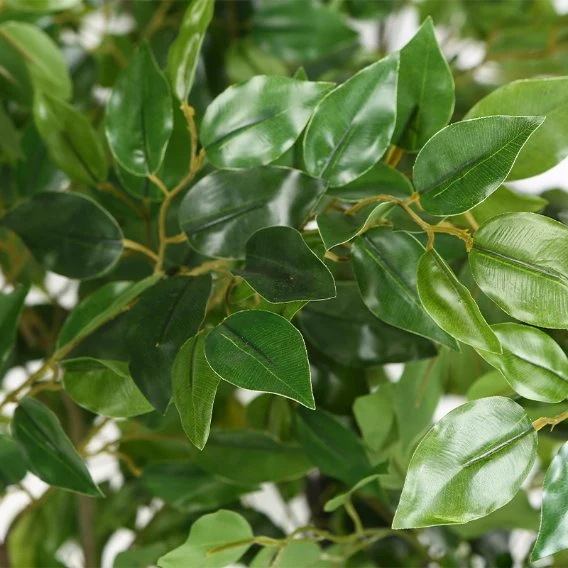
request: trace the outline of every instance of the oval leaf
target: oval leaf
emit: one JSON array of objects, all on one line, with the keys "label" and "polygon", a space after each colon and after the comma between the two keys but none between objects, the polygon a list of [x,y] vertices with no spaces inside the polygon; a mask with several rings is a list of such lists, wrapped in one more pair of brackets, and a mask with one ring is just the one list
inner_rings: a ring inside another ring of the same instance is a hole
[{"label": "oval leaf", "polygon": [[121,256],[123,248],[121,230],[116,221],[100,206],[89,198],[79,195],[59,192],[37,194],[9,212],[0,220],[0,224],[15,232],[30,250],[36,259],[47,269],[70,278],[84,279],[99,276],[111,269]]},{"label": "oval leaf", "polygon": [[298,402],[309,408],[315,408],[306,348],[301,334],[286,318],[273,313],[260,310],[237,312],[228,317],[212,331],[206,339],[205,350],[206,357],[213,370],[225,380],[230,383],[243,388],[282,395]]},{"label": "oval leaf", "polygon": [[117,161],[128,171],[137,176],[145,176],[156,172],[161,165],[173,128],[173,113],[171,96],[167,80],[158,67],[148,43],[143,42],[129,65],[118,78],[107,107],[106,132],[110,148]]},{"label": "oval leaf", "polygon": [[182,230],[187,234],[190,245],[200,252],[213,257],[244,258],[247,240],[259,229],[269,226],[280,225],[300,227],[312,211],[325,188],[322,182],[308,176],[297,170],[273,167],[265,167],[242,171],[223,170],[214,172],[200,180],[184,198],[179,209],[179,220]]},{"label": "oval leaf", "polygon": [[512,213],[495,217],[481,227],[475,234],[473,249],[468,256],[473,276],[481,290],[511,316],[524,322],[541,327],[554,328],[567,328],[568,318],[568,227],[551,219],[532,213]]},{"label": "oval leaf", "polygon": [[495,353],[501,353],[502,351],[498,338],[485,320],[469,291],[456,277],[450,268],[435,250],[430,250],[424,254],[419,263],[417,277],[417,287],[424,309],[442,329],[458,340],[474,347]]},{"label": "oval leaf", "polygon": [[510,399],[502,397],[492,397],[466,403],[452,411],[436,424],[419,444],[411,460],[404,487],[392,526],[397,529],[464,523],[485,516],[508,503],[515,495],[531,469],[536,457],[537,439],[536,431],[522,408]]},{"label": "oval leaf", "polygon": [[8,486],[18,483],[23,479],[27,472],[27,466],[24,455],[17,444],[12,437],[6,435],[0,434],[0,494],[4,492]]},{"label": "oval leaf", "polygon": [[379,161],[389,145],[395,126],[398,64],[398,55],[391,55],[363,69],[323,98],[316,108],[307,128],[304,140],[304,159],[308,172],[329,182],[330,186],[338,186],[347,184],[363,174]]},{"label": "oval leaf", "polygon": [[547,334],[535,328],[515,323],[494,324],[492,328],[503,347],[503,354],[500,355],[479,350],[480,355],[503,374],[509,383],[518,394],[527,399],[553,403],[560,402],[568,397],[568,358],[559,345]]},{"label": "oval leaf", "polygon": [[415,163],[413,179],[416,189],[422,194],[421,203],[426,211],[434,215],[452,215],[465,212],[484,200],[505,181],[521,149],[534,131],[542,124],[543,118],[530,116],[518,117],[495,116],[464,121],[452,124],[439,132],[428,141],[419,153]]},{"label": "oval leaf", "polygon": [[84,463],[63,430],[57,416],[38,400],[31,398],[23,398],[15,410],[12,426],[12,434],[26,457],[30,470],[46,483],[93,497],[100,497],[104,495],[94,482]]},{"label": "oval leaf", "polygon": [[328,83],[318,83],[277,76],[257,76],[242,84],[230,87],[220,95],[209,105],[201,126],[200,133],[201,140],[209,160],[218,167],[246,168],[264,165],[274,161],[291,148],[305,126],[314,108],[323,96],[334,87]]}]

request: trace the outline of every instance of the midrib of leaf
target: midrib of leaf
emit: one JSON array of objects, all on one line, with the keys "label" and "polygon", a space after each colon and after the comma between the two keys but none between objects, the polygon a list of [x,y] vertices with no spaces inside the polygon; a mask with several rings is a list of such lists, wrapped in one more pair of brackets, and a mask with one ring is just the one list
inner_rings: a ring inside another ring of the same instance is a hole
[{"label": "midrib of leaf", "polygon": [[92,180],[96,184],[98,183],[98,179],[94,174],[87,163],[83,158],[79,152],[75,147],[74,144],[69,135],[66,131],[62,131],[61,135],[66,144],[71,152],[75,157]]},{"label": "midrib of leaf", "polygon": [[[261,200],[259,201],[250,203],[237,207],[214,213],[215,214],[209,216],[210,220],[204,220],[200,224],[191,226],[191,223],[184,223],[184,230],[194,235],[195,234],[208,229],[224,222],[229,221],[239,216],[263,207],[266,205],[266,201]],[[222,214],[221,216],[217,215],[220,213]]]}]

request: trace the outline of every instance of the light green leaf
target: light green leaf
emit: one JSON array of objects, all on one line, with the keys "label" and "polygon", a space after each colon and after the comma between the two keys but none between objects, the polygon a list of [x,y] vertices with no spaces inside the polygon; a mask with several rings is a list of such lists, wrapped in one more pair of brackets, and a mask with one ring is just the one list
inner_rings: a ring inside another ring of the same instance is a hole
[{"label": "light green leaf", "polygon": [[307,128],[304,139],[304,158],[307,170],[310,174],[328,181],[330,186],[344,185],[361,176],[377,163],[388,147],[395,127],[398,62],[398,55],[392,55],[366,67],[324,97],[315,109]]},{"label": "light green leaf", "polygon": [[531,213],[512,213],[498,216],[490,220],[477,231],[474,238],[474,246],[468,257],[474,279],[483,292],[508,314],[526,323],[547,328],[568,328],[568,249],[565,245],[568,240],[568,227],[547,217]]},{"label": "light green leaf", "polygon": [[121,418],[140,415],[152,411],[153,407],[142,394],[134,382],[128,371],[128,366],[127,362],[102,360],[85,357],[70,359],[61,362],[64,369],[63,381],[65,390],[76,403],[94,413],[105,416]]},{"label": "light green leaf", "polygon": [[432,20],[429,16],[411,40],[400,52],[400,65],[398,85],[398,98],[396,124],[393,141],[397,146],[409,151],[417,151],[437,132],[449,122],[454,108],[454,83],[451,71],[438,45]]},{"label": "light green leaf", "polygon": [[120,75],[115,85],[107,107],[106,132],[110,148],[114,156],[123,168],[135,175],[143,177],[156,172],[162,163],[173,128],[173,118],[172,101],[168,82],[158,67],[148,43],[143,42],[129,65]]},{"label": "light green leaf", "polygon": [[482,116],[503,115],[519,116],[526,115],[536,115],[546,117],[545,122],[521,150],[519,157],[508,176],[509,180],[528,178],[549,170],[565,158],[568,154],[568,102],[565,95],[568,84],[568,77],[551,77],[547,78],[527,79],[512,82],[494,91],[477,103],[467,114],[468,119]]},{"label": "light green leaf", "polygon": [[416,189],[422,194],[421,203],[426,211],[434,215],[454,215],[468,211],[491,195],[507,177],[521,149],[534,131],[542,124],[543,118],[530,116],[514,117],[496,116],[469,120],[455,123],[441,130],[428,141],[419,153],[415,163],[413,179]]},{"label": "light green leaf", "polygon": [[243,278],[259,293],[270,302],[277,303],[289,302],[301,300],[306,301],[322,300],[335,297],[336,291],[333,276],[327,267],[307,245],[298,231],[289,227],[278,226],[261,229],[251,236],[246,245],[246,263],[243,270],[232,271]]},{"label": "light green leaf", "polygon": [[566,512],[566,505],[568,498],[568,485],[565,481],[568,477],[568,443],[564,443],[553,460],[547,472],[544,482],[541,523],[537,539],[531,554],[531,560],[535,561],[568,548],[568,516]]},{"label": "light green leaf", "polygon": [[242,84],[230,87],[215,99],[208,107],[200,129],[200,136],[208,158],[216,167],[241,168],[255,167],[268,164],[274,161],[291,148],[303,129],[320,99],[333,88],[333,84],[311,82],[276,76],[257,76]]},{"label": "light green leaf", "polygon": [[38,400],[31,398],[23,398],[16,409],[12,423],[12,434],[18,445],[26,457],[30,470],[46,483],[93,497],[100,497],[104,495],[94,482],[84,463],[63,430],[57,416]]},{"label": "light green leaf", "polygon": [[92,200],[81,195],[59,192],[57,193],[40,193],[24,202],[0,219],[0,224],[16,233],[30,250],[37,261],[47,269],[70,278],[84,279],[99,276],[108,271],[114,266],[120,257],[123,249],[121,229],[115,220],[102,207]]},{"label": "light green leaf", "polygon": [[317,568],[318,561],[322,552],[319,545],[315,542],[303,541],[291,541],[283,548],[270,566],[273,568],[298,568],[300,565],[303,568]]},{"label": "light green leaf", "polygon": [[514,323],[493,324],[492,328],[504,348],[501,355],[478,350],[479,354],[489,363],[501,372],[516,392],[525,398],[551,403],[560,402],[568,397],[568,358],[559,345],[547,334],[536,328]]},{"label": "light green leaf", "polygon": [[536,431],[522,408],[510,399],[502,397],[492,397],[466,403],[452,411],[433,427],[420,443],[412,457],[404,487],[392,526],[397,529],[464,523],[485,516],[508,503],[515,495],[531,469],[536,457],[537,439]]},{"label": "light green leaf", "polygon": [[20,315],[24,306],[24,302],[28,292],[28,287],[24,286],[20,286],[9,293],[0,293],[0,367],[5,364],[9,356],[16,337]]},{"label": "light green leaf", "polygon": [[186,101],[192,86],[199,58],[199,55],[206,31],[213,16],[214,10],[214,0],[192,0],[186,9],[180,25],[177,38],[173,41],[168,51],[167,72],[175,96],[181,101]]},{"label": "light green leaf", "polygon": [[72,9],[80,5],[81,5],[81,0],[6,0],[6,7],[23,12],[52,12]]},{"label": "light green leaf", "polygon": [[6,435],[0,434],[0,495],[5,491],[8,486],[20,482],[24,477],[27,471],[27,467],[24,455],[17,444],[12,437]]},{"label": "light green leaf", "polygon": [[183,429],[190,441],[201,450],[205,446],[209,433],[214,401],[220,378],[211,368],[205,356],[204,348],[207,331],[203,331],[185,342],[175,357],[172,369],[173,391],[173,401],[179,413]]},{"label": "light green leaf", "polygon": [[188,538],[185,543],[161,557],[158,561],[159,568],[185,568],[192,566],[203,568],[223,568],[238,561],[241,556],[246,552],[252,543],[228,548],[215,554],[210,551],[233,542],[237,542],[254,538],[250,525],[244,518],[235,512],[226,510],[220,510],[214,513],[202,516],[193,523]]},{"label": "light green leaf", "polygon": [[419,295],[425,310],[442,329],[458,340],[479,349],[495,353],[501,353],[502,349],[498,339],[484,318],[469,291],[457,278],[450,268],[438,253],[433,249],[423,254],[418,266],[417,285]]},{"label": "light green leaf", "polygon": [[201,179],[184,198],[179,209],[179,220],[181,228],[188,236],[190,246],[211,257],[244,258],[247,240],[260,228],[278,225],[300,227],[315,207],[325,188],[323,183],[297,170],[274,167],[262,167],[240,171],[219,170]]},{"label": "light green leaf", "polygon": [[501,372],[496,370],[493,370],[486,373],[480,377],[471,385],[466,394],[468,400],[474,400],[491,396],[503,396],[514,397],[515,393]]},{"label": "light green leaf", "polygon": [[285,318],[270,312],[259,310],[248,310],[235,313],[227,318],[208,335],[205,345],[205,355],[213,370],[222,378],[230,383],[243,388],[282,395],[310,408],[315,408],[306,349],[302,336],[298,330]]},{"label": "light green leaf", "polygon": [[355,240],[352,247],[353,263],[361,295],[368,309],[377,317],[391,325],[434,340],[455,349],[457,345],[454,339],[439,327],[423,307],[417,290],[417,271],[419,262],[424,252],[422,245],[409,234],[402,232],[394,232],[388,228],[374,228]]},{"label": "light green leaf", "polygon": [[[352,495],[372,482],[377,481],[380,477],[381,473],[376,473],[362,479],[347,491],[335,496],[324,504],[324,511],[328,512],[332,512],[350,502]],[[384,470],[386,471],[386,462]]]}]

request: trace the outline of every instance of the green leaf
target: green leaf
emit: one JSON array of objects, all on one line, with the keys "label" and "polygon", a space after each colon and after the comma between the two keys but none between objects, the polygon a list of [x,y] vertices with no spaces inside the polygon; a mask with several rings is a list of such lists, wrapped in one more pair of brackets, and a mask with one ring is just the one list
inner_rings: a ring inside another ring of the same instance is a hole
[{"label": "green leaf", "polygon": [[5,44],[15,49],[23,60],[35,87],[56,97],[63,99],[70,99],[72,91],[72,84],[63,54],[51,38],[37,26],[26,22],[6,21],[0,24],[0,51],[4,49]]},{"label": "green leaf", "polygon": [[228,565],[236,563],[239,559],[248,549],[252,543],[231,547],[216,553],[210,552],[215,549],[234,542],[252,540],[253,534],[249,523],[240,515],[232,511],[220,510],[214,513],[202,516],[193,523],[188,537],[185,543],[161,557],[158,561],[159,568],[185,568],[192,566],[203,568],[224,568]]},{"label": "green leaf", "polygon": [[137,386],[154,407],[164,414],[172,396],[172,365],[177,354],[187,339],[197,333],[205,316],[207,304],[211,290],[211,276],[205,275],[196,277],[180,276],[161,281],[143,293],[138,302],[128,315],[129,327],[126,339],[128,350],[130,354],[129,370]]},{"label": "green leaf", "polygon": [[213,370],[226,381],[242,388],[278,394],[296,401],[309,408],[315,408],[306,349],[301,333],[284,317],[269,312],[260,310],[248,310],[235,313],[227,318],[210,333],[205,342],[205,355]]},{"label": "green leaf", "polygon": [[449,122],[454,108],[454,83],[451,71],[440,49],[436,37],[432,20],[429,16],[411,40],[400,52],[400,66],[398,84],[398,96],[396,124],[393,140],[396,145],[408,151],[417,151],[437,132]]},{"label": "green leaf", "polygon": [[113,562],[113,568],[146,568],[157,564],[158,559],[166,553],[169,548],[165,542],[161,541],[143,546],[135,546],[121,552],[116,556]]},{"label": "green leaf", "polygon": [[424,252],[422,245],[407,232],[394,232],[388,228],[374,228],[355,240],[352,249],[354,268],[362,298],[369,310],[377,317],[391,325],[434,340],[455,349],[457,345],[454,339],[439,327],[423,307],[417,288],[417,272],[419,262]]},{"label": "green leaf", "polygon": [[280,442],[266,433],[252,430],[224,430],[212,433],[204,450],[195,456],[195,462],[201,467],[224,478],[240,484],[253,485],[270,481],[275,482],[286,481],[302,477],[307,471],[313,467],[311,462],[299,446]]},{"label": "green leaf", "polygon": [[276,76],[257,76],[242,84],[230,87],[220,95],[209,105],[201,126],[200,135],[208,159],[217,167],[238,168],[254,167],[268,164],[276,160],[292,146],[307,123],[315,107],[322,97],[333,88],[333,84],[311,82]]},{"label": "green leaf", "polygon": [[458,340],[474,347],[498,354],[503,351],[497,337],[484,318],[469,291],[457,278],[450,268],[438,253],[433,249],[424,253],[419,263],[417,275],[417,287],[422,304],[425,310],[442,329]]},{"label": "green leaf", "polygon": [[564,245],[568,240],[568,227],[549,218],[531,213],[511,213],[495,217],[481,227],[475,234],[474,245],[469,257],[473,277],[483,292],[508,314],[526,323],[546,328],[566,328],[568,320],[568,248]]},{"label": "green leaf", "polygon": [[299,300],[310,301],[328,299],[336,296],[336,291],[333,276],[327,267],[307,245],[298,231],[292,228],[281,226],[260,229],[251,236],[246,245],[246,263],[243,270],[232,271],[243,278],[259,293],[269,301],[275,303],[290,302]]},{"label": "green leaf", "polygon": [[4,492],[8,486],[18,483],[23,479],[27,471],[27,467],[24,455],[17,444],[12,437],[6,435],[0,434],[0,495]]},{"label": "green leaf", "polygon": [[377,162],[388,148],[394,129],[396,117],[396,102],[398,63],[398,55],[392,55],[366,67],[324,97],[315,110],[307,127],[304,139],[304,158],[307,170],[310,174],[328,181],[330,186],[344,185],[361,176]]},{"label": "green leaf", "polygon": [[39,133],[45,143],[53,162],[72,179],[91,185],[105,180],[107,176],[107,167],[103,148],[96,133],[86,116],[67,103],[44,93],[36,93],[34,100],[34,119]]},{"label": "green leaf", "polygon": [[452,411],[433,427],[420,443],[412,458],[398,508],[392,526],[397,529],[464,523],[485,516],[508,503],[515,495],[531,469],[536,457],[537,434],[523,409],[510,399],[502,397],[492,397],[466,403]]},{"label": "green leaf", "polygon": [[116,221],[100,206],[89,198],[80,195],[59,192],[37,194],[6,214],[0,221],[1,225],[15,232],[30,250],[37,261],[47,269],[70,278],[84,279],[99,276],[108,271],[115,265],[122,253],[122,232]]},{"label": "green leaf", "polygon": [[568,84],[568,77],[529,79],[512,82],[494,91],[480,101],[468,112],[467,117],[472,118],[483,116],[504,115],[516,116],[535,115],[546,117],[544,123],[521,150],[519,157],[508,176],[509,180],[528,178],[544,172],[555,166],[568,155],[568,104],[565,94]]},{"label": "green leaf", "polygon": [[[362,479],[347,491],[335,496],[324,504],[324,511],[328,512],[332,512],[349,503],[353,494],[372,482],[377,481],[380,477],[381,473],[376,473]],[[385,464],[385,472],[386,470],[386,462]]]},{"label": "green leaf", "polygon": [[568,475],[568,443],[564,443],[553,460],[547,472],[544,482],[541,523],[537,539],[531,554],[531,560],[535,561],[563,550],[568,549],[568,516],[566,512],[566,504],[568,497],[568,486],[566,482]]},{"label": "green leaf", "polygon": [[343,365],[357,367],[407,361],[433,356],[436,352],[432,343],[418,336],[410,334],[385,324],[374,316],[364,305],[354,282],[337,282],[337,298],[326,301],[308,304],[299,315],[299,322],[306,340],[327,356]]},{"label": "green leaf", "polygon": [[87,336],[122,312],[146,290],[158,282],[160,276],[153,275],[136,282],[111,282],[103,286],[88,296],[76,306],[66,319],[59,333],[56,346],[58,349],[70,342]]},{"label": "green leaf", "polygon": [[413,179],[416,189],[422,194],[421,203],[426,211],[434,215],[455,215],[469,210],[484,200],[496,190],[507,177],[520,151],[531,135],[544,122],[542,117],[525,116],[519,117],[495,116],[464,121],[455,123],[441,130],[428,141],[418,155],[414,167]]},{"label": "green leaf", "polygon": [[68,10],[80,5],[82,0],[6,0],[6,7],[23,12],[50,12]]},{"label": "green leaf", "polygon": [[204,331],[187,340],[181,348],[175,358],[172,369],[173,389],[173,401],[179,413],[184,431],[192,443],[201,450],[205,446],[209,433],[214,401],[220,378],[211,368],[205,356],[205,340],[208,332]]},{"label": "green leaf", "polygon": [[551,403],[560,402],[568,397],[568,358],[559,345],[547,334],[535,328],[515,323],[494,324],[492,328],[504,348],[502,355],[478,350],[479,354],[489,363],[501,372],[516,392],[525,398]]},{"label": "green leaf", "polygon": [[298,408],[296,416],[295,426],[296,434],[306,453],[322,472],[341,481],[349,486],[355,485],[363,477],[372,473],[372,467],[360,438],[336,417],[328,412],[321,410],[314,411]]},{"label": "green leaf", "polygon": [[162,163],[173,128],[173,115],[171,95],[167,80],[158,67],[148,43],[143,42],[129,65],[118,78],[107,107],[106,132],[111,151],[122,167],[133,174],[142,177],[156,172]]},{"label": "green leaf", "polygon": [[20,286],[9,293],[0,293],[0,367],[4,366],[11,352],[16,337],[20,315],[24,306],[24,302],[28,292],[28,287],[24,286]]},{"label": "green leaf", "polygon": [[102,493],[95,483],[81,458],[64,432],[56,415],[38,400],[31,398],[23,398],[15,411],[12,423],[12,434],[26,458],[30,470],[46,483],[93,497],[102,497]]},{"label": "green leaf", "polygon": [[317,568],[319,559],[322,552],[319,545],[315,542],[297,540],[288,542],[279,552],[277,558],[271,565],[275,568],[298,568],[300,565],[303,568]]},{"label": "green leaf", "polygon": [[0,140],[0,157],[3,153],[7,157],[8,161],[12,162],[25,159],[22,153],[18,132],[11,118],[6,112],[2,103],[0,101],[0,130],[2,133],[2,137]]},{"label": "green leaf", "polygon": [[511,398],[515,396],[515,392],[510,386],[508,382],[500,371],[493,370],[486,373],[480,377],[471,385],[466,394],[468,400],[474,400],[491,396],[507,396]]},{"label": "green leaf", "polygon": [[144,468],[140,481],[143,487],[153,496],[157,497],[178,510],[189,514],[193,514],[218,508],[223,505],[232,503],[238,500],[241,495],[256,490],[254,486],[230,483],[210,473],[191,463],[181,462],[162,462],[151,464]]},{"label": "green leaf", "polygon": [[172,43],[168,51],[167,72],[175,96],[181,101],[186,101],[193,83],[201,49],[205,34],[214,13],[214,0],[193,0],[186,9],[180,25],[177,37]]},{"label": "green leaf", "polygon": [[184,198],[179,209],[179,220],[182,230],[187,234],[190,245],[198,251],[211,257],[244,258],[247,240],[259,229],[276,225],[283,225],[299,228],[313,210],[325,188],[323,183],[297,170],[273,167],[262,167],[240,171],[223,170],[214,172],[200,180]]},{"label": "green leaf", "polygon": [[64,372],[63,381],[65,390],[77,404],[96,414],[118,418],[136,416],[152,411],[153,407],[142,394],[134,382],[128,371],[128,364],[120,361],[101,360],[85,357],[62,361]]}]

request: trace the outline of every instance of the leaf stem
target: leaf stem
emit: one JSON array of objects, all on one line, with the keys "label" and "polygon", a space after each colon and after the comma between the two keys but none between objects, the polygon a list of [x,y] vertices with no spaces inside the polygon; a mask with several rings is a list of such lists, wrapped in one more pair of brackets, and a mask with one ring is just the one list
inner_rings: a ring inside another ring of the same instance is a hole
[{"label": "leaf stem", "polygon": [[390,148],[385,159],[386,164],[394,169],[398,164],[404,155],[404,150],[396,145],[390,146]]},{"label": "leaf stem", "polygon": [[137,242],[127,239],[123,239],[123,245],[125,249],[127,249],[139,252],[150,258],[153,262],[157,263],[159,259],[157,254],[148,248],[141,244]]},{"label": "leaf stem", "polygon": [[551,425],[551,431],[558,424],[563,421],[568,419],[568,410],[556,416],[551,418],[545,417],[541,417],[536,420],[532,423],[536,431],[540,430],[547,425]]}]

